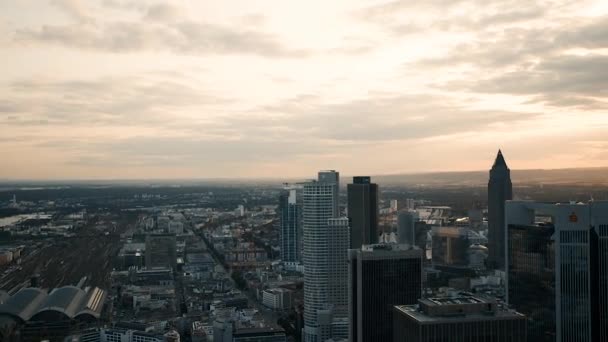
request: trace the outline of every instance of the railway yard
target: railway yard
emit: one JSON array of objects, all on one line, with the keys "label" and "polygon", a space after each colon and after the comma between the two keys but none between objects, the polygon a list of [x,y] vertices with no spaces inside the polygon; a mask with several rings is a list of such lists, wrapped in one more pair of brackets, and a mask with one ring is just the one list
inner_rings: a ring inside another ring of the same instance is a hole
[{"label": "railway yard", "polygon": [[30,286],[34,274],[39,287],[44,288],[54,288],[67,285],[75,285],[84,278],[84,285],[105,288],[110,288],[110,273],[112,269],[112,261],[121,246],[120,235],[128,229],[135,222],[123,216],[94,216],[87,220],[84,225],[69,236],[28,239],[22,239],[12,243],[24,246],[19,263],[0,267],[0,289],[13,294],[21,288]]}]

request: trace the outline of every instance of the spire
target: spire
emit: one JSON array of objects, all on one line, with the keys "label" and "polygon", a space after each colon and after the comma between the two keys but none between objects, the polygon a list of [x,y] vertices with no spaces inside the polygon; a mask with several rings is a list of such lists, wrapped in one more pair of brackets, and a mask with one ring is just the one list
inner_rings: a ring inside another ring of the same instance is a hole
[{"label": "spire", "polygon": [[508,168],[501,151],[499,148],[499,150],[494,163],[492,167],[492,169],[499,168]]}]

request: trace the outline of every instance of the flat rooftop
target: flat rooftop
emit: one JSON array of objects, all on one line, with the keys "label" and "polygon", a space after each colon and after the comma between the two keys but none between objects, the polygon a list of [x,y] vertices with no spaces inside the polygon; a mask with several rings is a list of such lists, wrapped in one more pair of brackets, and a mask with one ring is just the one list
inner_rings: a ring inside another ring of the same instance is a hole
[{"label": "flat rooftop", "polygon": [[396,313],[400,314],[421,324],[431,324],[457,322],[466,322],[487,321],[513,319],[525,319],[524,315],[513,310],[502,309],[491,312],[481,312],[465,314],[461,314],[448,316],[432,316],[420,311],[419,305],[399,305],[394,307]]}]

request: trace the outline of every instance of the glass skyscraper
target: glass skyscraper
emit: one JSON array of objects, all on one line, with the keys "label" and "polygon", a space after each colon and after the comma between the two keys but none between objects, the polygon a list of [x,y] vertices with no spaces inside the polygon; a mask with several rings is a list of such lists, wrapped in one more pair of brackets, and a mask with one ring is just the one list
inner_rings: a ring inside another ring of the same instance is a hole
[{"label": "glass skyscraper", "polygon": [[300,249],[301,223],[301,205],[298,201],[297,189],[293,188],[288,188],[280,196],[279,206],[280,234],[281,258],[283,262],[290,263],[295,263],[300,261],[301,257]]},{"label": "glass skyscraper", "polygon": [[365,176],[353,177],[353,183],[347,185],[348,216],[351,222],[351,244],[350,248],[359,248],[365,244],[372,244],[377,242],[378,234],[378,218],[379,214],[378,201],[378,185],[371,182],[370,177]]},{"label": "glass skyscraper", "polygon": [[354,342],[375,341],[392,341],[393,329],[393,306],[415,304],[421,296],[422,290],[422,251],[417,248],[402,244],[379,244],[375,245],[365,245],[360,249],[349,249],[349,303],[350,341]]}]

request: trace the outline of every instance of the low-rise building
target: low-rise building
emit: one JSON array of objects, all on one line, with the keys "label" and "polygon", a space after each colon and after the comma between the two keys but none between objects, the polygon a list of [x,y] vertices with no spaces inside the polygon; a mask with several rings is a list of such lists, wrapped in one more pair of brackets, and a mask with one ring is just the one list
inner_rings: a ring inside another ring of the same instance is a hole
[{"label": "low-rise building", "polygon": [[287,289],[279,288],[274,288],[262,291],[262,301],[264,305],[274,310],[288,310],[292,305],[292,291]]}]

